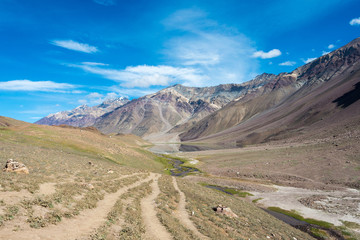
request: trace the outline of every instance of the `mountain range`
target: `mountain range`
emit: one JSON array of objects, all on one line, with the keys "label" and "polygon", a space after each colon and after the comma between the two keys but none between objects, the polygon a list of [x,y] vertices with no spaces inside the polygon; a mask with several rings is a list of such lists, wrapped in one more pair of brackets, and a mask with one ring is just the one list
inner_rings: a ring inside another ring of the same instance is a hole
[{"label": "mountain range", "polygon": [[62,111],[57,113],[51,114],[37,121],[36,124],[47,125],[68,125],[76,127],[85,127],[92,126],[98,118],[106,113],[110,112],[119,107],[130,101],[126,98],[120,97],[121,98],[110,99],[106,100],[102,103],[98,105],[91,107],[84,105],[79,106],[72,110],[68,111]]},{"label": "mountain range", "polygon": [[359,98],[360,76],[360,37],[336,50],[300,67],[289,73],[281,73],[277,75],[264,73],[250,81],[240,84],[225,84],[212,87],[199,88],[176,85],[164,89],[156,93],[144,96],[130,101],[126,99],[119,99],[93,107],[81,106],[72,110],[49,115],[35,123],[53,125],[66,124],[79,127],[94,126],[104,133],[131,133],[155,141],[177,141],[179,136],[182,141],[221,142],[237,145],[258,143],[273,139],[279,139],[320,128],[325,125],[338,124],[350,119],[358,118],[360,114]]}]

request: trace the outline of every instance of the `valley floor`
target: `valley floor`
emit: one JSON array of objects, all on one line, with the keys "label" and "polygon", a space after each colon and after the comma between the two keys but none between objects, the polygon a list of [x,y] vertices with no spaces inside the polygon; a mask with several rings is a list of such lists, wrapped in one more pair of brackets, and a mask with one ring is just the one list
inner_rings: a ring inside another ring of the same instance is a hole
[{"label": "valley floor", "polygon": [[[142,139],[129,135],[103,135],[92,129],[83,129],[32,125],[1,118],[5,127],[0,127],[0,162],[5,165],[6,160],[13,159],[25,164],[29,170],[29,174],[18,174],[11,172],[0,171],[0,239],[84,239],[98,240],[103,239],[275,239],[314,239],[310,235],[283,222],[267,213],[256,205],[266,207],[268,202],[286,202],[275,194],[274,186],[265,178],[249,178],[239,173],[222,169],[227,166],[215,161],[226,155],[233,156],[235,150],[215,152],[181,153],[191,160],[184,163],[185,167],[196,164],[199,169],[205,171],[184,177],[176,177],[168,175],[172,167],[167,160],[175,156],[159,156],[145,150],[146,144]],[[336,230],[347,234],[345,239],[353,239],[358,235],[351,229],[360,227],[353,221],[347,221],[347,226]],[[220,205],[230,208],[233,214],[227,215],[213,211]],[[232,194],[213,189],[215,185],[228,187]],[[291,188],[282,186],[277,193],[285,193],[285,199]],[[323,230],[309,227],[313,234],[323,234]],[[305,199],[305,204],[313,204],[319,200]],[[252,148],[240,149],[245,153],[251,152]],[[269,204],[268,205],[286,208],[282,205]],[[273,152],[280,148],[272,145]],[[237,163],[232,158],[227,163]],[[332,190],[336,185],[331,185],[327,190]],[[341,183],[335,187],[341,190]],[[358,193],[352,192],[356,199]],[[345,199],[349,198],[344,195],[339,195]],[[291,199],[297,198],[295,193]],[[237,156],[242,155],[236,151]]]}]

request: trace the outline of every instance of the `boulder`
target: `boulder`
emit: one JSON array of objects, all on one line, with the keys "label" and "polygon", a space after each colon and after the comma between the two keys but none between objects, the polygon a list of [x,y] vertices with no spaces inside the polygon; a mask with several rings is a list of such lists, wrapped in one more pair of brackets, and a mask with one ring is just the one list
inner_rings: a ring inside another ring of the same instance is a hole
[{"label": "boulder", "polygon": [[218,206],[213,208],[213,209],[216,213],[225,215],[229,217],[237,217],[235,218],[239,217],[234,213],[232,211],[229,207],[224,206],[220,204]]},{"label": "boulder", "polygon": [[3,170],[3,171],[8,172],[15,172],[21,174],[29,174],[29,171],[27,167],[23,164],[16,161],[12,159],[8,159],[10,160],[7,160],[6,164]]},{"label": "boulder", "polygon": [[90,190],[93,190],[95,187],[90,183],[84,183],[81,185]]}]

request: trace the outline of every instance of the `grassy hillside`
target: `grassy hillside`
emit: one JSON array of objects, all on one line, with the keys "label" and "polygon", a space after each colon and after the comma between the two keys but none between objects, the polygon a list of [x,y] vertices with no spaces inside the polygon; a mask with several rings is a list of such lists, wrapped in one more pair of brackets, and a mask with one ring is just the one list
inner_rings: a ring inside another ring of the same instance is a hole
[{"label": "grassy hillside", "polygon": [[[311,237],[275,219],[248,202],[234,196],[229,196],[208,189],[185,179],[182,180],[159,174],[165,169],[161,159],[143,148],[147,143],[134,135],[103,135],[93,128],[82,129],[70,127],[40,126],[2,117],[0,117],[0,162],[4,165],[9,158],[24,163],[29,169],[28,175],[0,171],[0,236],[7,239],[151,239],[154,229],[165,232],[169,238],[180,239],[213,238],[224,239],[249,237],[262,238],[268,236],[274,239],[293,239],[311,239]],[[218,203],[229,205],[240,218],[231,218],[216,213],[211,209]],[[150,207],[155,212],[152,216]],[[234,233],[232,229],[238,229]]]}]

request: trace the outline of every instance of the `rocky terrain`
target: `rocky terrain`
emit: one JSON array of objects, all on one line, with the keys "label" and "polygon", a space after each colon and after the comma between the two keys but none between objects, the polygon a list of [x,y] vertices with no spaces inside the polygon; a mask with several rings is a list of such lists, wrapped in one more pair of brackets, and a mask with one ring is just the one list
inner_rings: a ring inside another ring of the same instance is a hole
[{"label": "rocky terrain", "polygon": [[[291,133],[318,124],[323,125],[329,121],[346,121],[354,117],[359,117],[359,92],[358,88],[360,69],[360,37],[341,48],[319,58],[289,73],[282,73],[254,93],[245,94],[242,98],[227,105],[223,108],[198,122],[191,128],[180,135],[182,141],[190,140],[220,142],[232,142],[239,145],[263,142],[275,138],[286,137]],[[323,124],[318,122],[323,120]]]},{"label": "rocky terrain", "polygon": [[122,98],[111,99],[107,100],[100,104],[92,107],[86,105],[82,105],[72,110],[59,112],[57,113],[51,114],[37,121],[36,124],[47,125],[63,125],[61,124],[77,127],[85,127],[92,126],[99,117],[127,103],[130,100],[120,97]]},{"label": "rocky terrain", "polygon": [[158,134],[165,133],[174,128],[173,132],[178,132],[206,116],[220,109],[230,102],[240,97],[249,92],[254,91],[265,84],[275,76],[268,74],[263,74],[252,81],[242,84],[229,84],[203,88],[186,87],[181,85],[176,85],[162,90],[154,94],[149,95],[136,99],[117,109],[104,115],[96,121],[94,126],[104,133],[109,133],[113,132],[120,133],[132,133],[136,135],[145,137],[154,134]]}]

